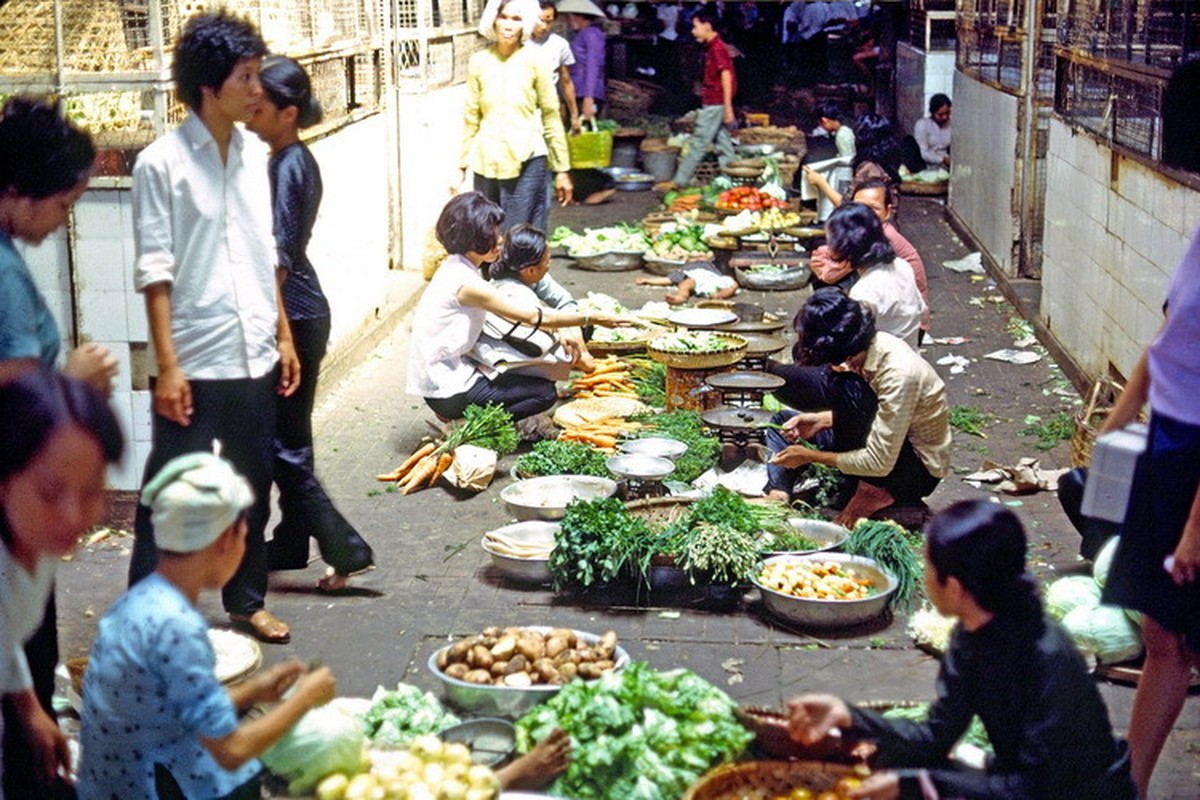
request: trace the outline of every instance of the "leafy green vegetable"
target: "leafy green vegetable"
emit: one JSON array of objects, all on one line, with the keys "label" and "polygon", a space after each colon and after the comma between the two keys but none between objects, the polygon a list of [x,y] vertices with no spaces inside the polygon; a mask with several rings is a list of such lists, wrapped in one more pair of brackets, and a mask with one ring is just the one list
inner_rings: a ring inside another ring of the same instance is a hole
[{"label": "leafy green vegetable", "polygon": [[654,671],[645,663],[635,662],[619,673],[610,673],[593,682],[573,681],[547,702],[534,708],[517,722],[517,750],[527,752],[559,726],[571,736],[574,747],[570,768],[547,789],[551,795],[587,800],[675,800],[708,769],[737,757],[753,737],[733,718],[734,703],[724,692],[688,670]]},{"label": "leafy green vegetable", "polygon": [[640,436],[663,436],[681,441],[688,446],[687,450],[675,463],[675,470],[667,479],[690,483],[716,464],[721,450],[720,440],[708,434],[698,412],[681,410],[670,412],[644,415],[635,419],[646,425],[640,432]]},{"label": "leafy green vegetable", "polygon": [[621,500],[616,498],[601,498],[589,501],[573,501],[566,510],[550,556],[549,565],[555,590],[559,591],[571,587],[584,588],[608,582],[631,571],[648,586],[649,563],[654,551],[654,536],[645,521],[630,514]]},{"label": "leafy green vegetable", "polygon": [[960,405],[954,405],[949,410],[949,423],[955,429],[965,434],[977,436],[981,438],[988,438],[983,428],[992,421],[992,416],[977,407]]},{"label": "leafy green vegetable", "polygon": [[578,442],[554,440],[543,440],[534,444],[531,452],[521,455],[516,462],[516,471],[522,476],[527,477],[564,474],[571,475],[585,475],[601,477],[612,477],[606,466],[606,457],[603,453],[587,444]]},{"label": "leafy green vegetable", "polygon": [[436,733],[460,722],[459,718],[446,711],[436,697],[411,685],[400,683],[393,692],[379,687],[372,698],[372,705],[364,718],[367,728],[367,735],[376,745],[404,746],[417,737],[430,733]]},{"label": "leafy green vegetable", "polygon": [[690,530],[682,555],[682,567],[693,575],[700,573],[708,575],[714,582],[734,585],[753,573],[759,561],[759,549],[756,534],[739,530],[728,524],[701,522]]},{"label": "leafy green vegetable", "polygon": [[861,519],[855,526],[843,546],[843,550],[847,553],[872,559],[897,580],[895,603],[900,607],[909,607],[921,593],[924,570],[924,565],[919,551],[922,541],[920,534],[911,532],[892,521]]},{"label": "leafy green vegetable", "polygon": [[450,451],[463,444],[470,444],[490,449],[502,455],[513,452],[519,444],[520,436],[513,423],[512,417],[502,405],[490,403],[484,406],[472,404],[465,408],[463,421],[454,425],[447,437],[444,449]]},{"label": "leafy green vegetable", "polygon": [[273,745],[261,755],[261,760],[270,771],[289,781],[288,792],[292,795],[305,795],[326,776],[336,772],[353,775],[360,769],[366,730],[363,721],[340,706],[335,701],[308,711]]},{"label": "leafy green vegetable", "polygon": [[762,544],[763,551],[782,552],[809,551],[817,550],[823,545],[794,529],[771,534]]},{"label": "leafy green vegetable", "polygon": [[666,404],[666,365],[646,358],[637,359],[631,358],[626,360],[631,364],[632,369],[631,373],[635,390],[639,397],[649,405],[663,408]]}]

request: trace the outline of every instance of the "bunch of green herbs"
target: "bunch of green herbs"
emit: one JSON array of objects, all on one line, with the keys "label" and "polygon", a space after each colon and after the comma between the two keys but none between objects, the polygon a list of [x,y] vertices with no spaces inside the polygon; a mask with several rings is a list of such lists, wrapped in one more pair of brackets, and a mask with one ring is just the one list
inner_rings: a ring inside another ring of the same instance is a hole
[{"label": "bunch of green herbs", "polygon": [[871,559],[896,580],[897,588],[893,601],[899,607],[908,609],[921,594],[924,571],[924,565],[920,550],[924,539],[919,533],[911,532],[894,522],[887,520],[873,520],[861,519],[853,528],[842,548],[846,553]]},{"label": "bunch of green herbs", "polygon": [[714,466],[717,462],[721,449],[721,442],[709,433],[698,413],[693,411],[679,410],[662,413],[642,415],[635,420],[644,423],[640,436],[662,436],[678,440],[687,445],[687,451],[675,461],[675,471],[668,476],[668,480],[690,483]]},{"label": "bunch of green herbs", "polygon": [[520,436],[513,422],[513,418],[502,405],[490,403],[486,405],[471,404],[465,408],[462,421],[454,424],[448,433],[444,447],[445,451],[451,451],[461,445],[469,444],[493,450],[501,456],[515,451],[520,441]]},{"label": "bunch of green herbs", "polygon": [[549,566],[555,591],[581,589],[604,584],[631,573],[648,587],[649,568],[656,538],[645,521],[630,514],[621,500],[616,498],[601,498],[588,501],[575,500],[567,507],[549,559]]},{"label": "bunch of green herbs", "polygon": [[666,406],[666,365],[652,360],[643,359],[627,359],[631,366],[632,381],[636,392],[641,400],[649,405],[660,408]]},{"label": "bunch of green herbs", "polygon": [[534,444],[531,451],[518,457],[515,465],[518,474],[525,477],[567,474],[603,477],[612,477],[606,466],[607,456],[592,446],[579,442],[556,440],[543,440]]}]

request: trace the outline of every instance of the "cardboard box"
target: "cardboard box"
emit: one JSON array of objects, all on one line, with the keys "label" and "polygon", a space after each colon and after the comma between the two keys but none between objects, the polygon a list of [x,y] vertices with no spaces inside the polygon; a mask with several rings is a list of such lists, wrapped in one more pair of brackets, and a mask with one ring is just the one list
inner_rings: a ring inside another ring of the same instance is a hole
[{"label": "cardboard box", "polygon": [[1148,429],[1143,423],[1132,423],[1121,429],[1104,434],[1096,439],[1080,510],[1085,516],[1106,521],[1120,523],[1124,520],[1137,461],[1146,448]]}]

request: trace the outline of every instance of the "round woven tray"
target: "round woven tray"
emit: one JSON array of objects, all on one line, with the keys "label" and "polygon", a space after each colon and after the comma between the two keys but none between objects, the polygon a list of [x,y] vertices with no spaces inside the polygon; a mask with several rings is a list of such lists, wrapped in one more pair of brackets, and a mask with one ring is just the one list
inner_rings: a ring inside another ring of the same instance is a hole
[{"label": "round woven tray", "polygon": [[745,355],[748,344],[744,337],[731,334],[720,334],[721,338],[729,341],[736,346],[726,350],[711,352],[678,352],[659,349],[654,347],[653,342],[647,343],[647,351],[652,359],[667,366],[682,369],[707,369],[732,365],[741,360]]},{"label": "round woven tray", "polygon": [[640,353],[645,351],[646,347],[646,341],[618,342],[599,342],[594,340],[587,342],[588,351],[594,355],[624,355]]},{"label": "round woven tray", "polygon": [[677,521],[687,514],[691,501],[684,499],[668,497],[659,497],[626,502],[626,508],[630,514],[645,521],[653,527],[664,527]]},{"label": "round woven tray", "polygon": [[843,765],[802,761],[793,762],[754,761],[737,764],[727,764],[710,771],[685,793],[683,800],[737,800],[749,796],[772,797],[785,794],[797,788],[805,788],[815,793],[829,791],[835,788],[840,779],[855,776],[854,768]]}]

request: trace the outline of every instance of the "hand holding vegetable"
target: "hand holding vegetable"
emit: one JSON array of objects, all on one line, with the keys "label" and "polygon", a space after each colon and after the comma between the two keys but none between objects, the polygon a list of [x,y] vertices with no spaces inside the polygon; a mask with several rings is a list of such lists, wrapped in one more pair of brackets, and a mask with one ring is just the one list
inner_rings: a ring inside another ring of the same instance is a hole
[{"label": "hand holding vegetable", "polygon": [[336,681],[331,669],[327,667],[320,667],[301,676],[296,683],[296,696],[302,698],[306,705],[310,708],[326,704],[335,697],[337,688]]},{"label": "hand holding vegetable", "polygon": [[253,680],[253,688],[254,702],[278,702],[305,672],[304,665],[297,659],[293,659],[274,666],[258,674]]},{"label": "hand holding vegetable", "polygon": [[791,445],[776,453],[770,460],[770,464],[791,468],[797,468],[812,463],[815,459],[815,455],[819,452],[803,445]]},{"label": "hand holding vegetable", "polygon": [[813,745],[825,739],[835,729],[845,729],[850,727],[852,721],[848,707],[844,701],[836,696],[823,694],[811,694],[798,697],[788,702],[789,716],[789,732],[792,739],[804,745]]},{"label": "hand holding vegetable", "polygon": [[832,427],[832,412],[802,412],[796,414],[785,421],[782,427],[782,435],[790,441],[797,442],[803,440],[811,440],[814,436],[822,431]]}]

